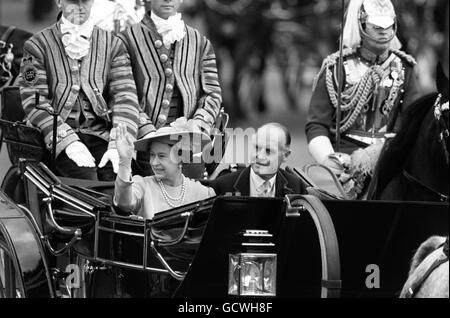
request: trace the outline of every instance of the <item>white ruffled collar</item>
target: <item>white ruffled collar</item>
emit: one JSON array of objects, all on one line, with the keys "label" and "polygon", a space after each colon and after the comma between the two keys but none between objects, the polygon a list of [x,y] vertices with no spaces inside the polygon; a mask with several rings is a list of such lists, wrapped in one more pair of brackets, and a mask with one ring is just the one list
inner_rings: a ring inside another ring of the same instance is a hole
[{"label": "white ruffled collar", "polygon": [[65,50],[68,56],[73,59],[80,60],[89,53],[91,43],[90,40],[94,28],[94,24],[92,19],[88,19],[84,24],[78,25],[72,23],[63,17],[61,17],[61,22],[60,26],[62,35],[62,41],[64,45]]},{"label": "white ruffled collar", "polygon": [[151,18],[155,25],[158,33],[162,36],[165,47],[169,49],[172,44],[183,39],[186,35],[185,24],[180,13],[170,17],[167,20],[162,18],[157,15],[152,11],[151,14]]}]

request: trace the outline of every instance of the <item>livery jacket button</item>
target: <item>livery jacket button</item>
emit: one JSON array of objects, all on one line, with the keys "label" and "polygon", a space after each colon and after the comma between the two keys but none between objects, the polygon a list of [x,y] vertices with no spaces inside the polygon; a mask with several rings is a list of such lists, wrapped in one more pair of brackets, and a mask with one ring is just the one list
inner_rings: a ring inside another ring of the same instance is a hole
[{"label": "livery jacket button", "polygon": [[72,86],[72,90],[75,91],[79,91],[80,90],[80,86],[75,84],[75,85]]},{"label": "livery jacket button", "polygon": [[174,85],[168,84],[166,85],[166,89],[168,92],[172,92],[174,87],[172,86]]},{"label": "livery jacket button", "polygon": [[66,138],[68,134],[67,131],[63,130],[62,130],[58,132],[58,137],[61,138]]},{"label": "livery jacket button", "polygon": [[160,57],[161,61],[164,63],[168,61],[168,56],[166,54],[162,54]]},{"label": "livery jacket button", "polygon": [[170,76],[172,76],[173,72],[174,71],[170,68],[167,68],[165,71],[165,75],[169,77]]},{"label": "livery jacket button", "polygon": [[169,107],[170,103],[170,101],[166,99],[165,98],[162,102],[162,107],[165,108]]},{"label": "livery jacket button", "polygon": [[159,49],[160,48],[162,47],[163,43],[162,41],[158,40],[156,41],[155,42],[155,47]]},{"label": "livery jacket button", "polygon": [[158,118],[159,125],[160,124],[162,124],[166,122],[167,120],[167,116],[162,114],[163,115],[159,115]]}]

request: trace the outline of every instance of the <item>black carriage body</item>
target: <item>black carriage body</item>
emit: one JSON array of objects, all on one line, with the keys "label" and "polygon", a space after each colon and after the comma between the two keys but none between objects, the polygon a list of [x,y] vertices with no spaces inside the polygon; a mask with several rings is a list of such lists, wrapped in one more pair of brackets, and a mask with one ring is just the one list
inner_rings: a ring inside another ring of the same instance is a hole
[{"label": "black carriage body", "polygon": [[[34,225],[30,219],[23,210],[0,190],[0,244],[4,253],[9,251],[9,255],[10,267],[8,272],[14,280],[17,274],[19,279],[11,284],[17,285],[15,289],[21,293],[20,297],[37,298],[46,298],[55,296],[53,287],[51,283],[50,270],[45,251]],[[6,296],[13,297],[17,295],[7,295]],[[19,273],[12,273],[15,271],[19,271]],[[8,283],[8,278],[5,282]]]},{"label": "black carriage body", "polygon": [[[449,203],[401,202],[359,201],[326,201],[324,204],[332,217],[340,247],[342,287],[341,296],[351,298],[398,297],[404,284],[408,278],[412,258],[420,245],[430,237],[436,235],[449,236]],[[379,288],[371,285],[371,277],[379,268]]]},{"label": "black carriage body", "polygon": [[[411,257],[421,242],[433,235],[448,235],[448,204],[321,200],[311,196],[296,196],[291,203],[302,213],[289,213],[289,205],[286,199],[273,199],[238,197],[219,197],[158,214],[154,220],[142,220],[135,217],[117,215],[109,204],[110,197],[79,185],[70,187],[62,183],[63,193],[77,197],[87,204],[99,203],[94,219],[67,206],[55,204],[54,215],[59,225],[69,228],[83,228],[83,237],[72,246],[71,253],[88,262],[118,269],[124,286],[128,288],[124,294],[128,296],[205,298],[228,297],[228,256],[238,251],[242,233],[249,229],[265,230],[274,235],[275,251],[278,256],[277,296],[291,298],[342,297],[349,298],[370,297],[397,297],[407,277]],[[0,221],[2,235],[13,251],[26,291],[26,297],[52,297],[57,295],[52,288],[55,284],[50,267],[50,254],[42,240],[44,228],[39,229],[32,207],[28,213],[2,194]],[[156,284],[168,283],[160,277],[170,277],[170,272],[177,278],[163,294]],[[56,246],[67,243],[68,238],[55,233],[50,237]],[[379,276],[379,287],[367,283],[377,269]],[[28,239],[26,249],[21,241],[24,236]],[[116,281],[117,277],[113,275],[105,278]],[[27,166],[39,170],[35,163]],[[40,212],[39,217],[46,219],[45,213]],[[87,291],[85,295],[92,296],[97,294]],[[25,168],[22,172],[36,171]],[[170,270],[161,263],[166,262]]]},{"label": "black carriage body", "polygon": [[[276,251],[278,255],[278,291],[277,296],[291,298],[317,298],[322,296],[322,287],[330,287],[330,291],[339,284],[335,282],[322,282],[323,277],[320,239],[313,219],[309,213],[303,212],[300,217],[286,217],[283,200],[272,199],[232,198],[220,198],[216,202],[197,255],[186,278],[177,292],[177,297],[228,297],[228,291],[228,254],[235,252],[238,241],[237,233],[254,228],[268,230],[275,235]],[[328,211],[335,228],[339,249],[339,264],[329,264],[340,269],[341,284],[340,297],[349,298],[389,298],[398,297],[408,274],[411,258],[420,244],[432,235],[449,235],[448,204],[440,204],[363,201],[323,201],[323,207]],[[371,276],[379,274],[379,286],[373,284]]]}]

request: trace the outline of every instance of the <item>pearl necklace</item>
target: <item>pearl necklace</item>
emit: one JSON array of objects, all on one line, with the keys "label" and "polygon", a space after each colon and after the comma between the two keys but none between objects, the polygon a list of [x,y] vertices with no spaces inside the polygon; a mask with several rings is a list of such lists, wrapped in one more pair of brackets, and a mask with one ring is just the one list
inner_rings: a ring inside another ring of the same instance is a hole
[{"label": "pearl necklace", "polygon": [[[185,179],[183,176],[183,180],[181,193],[180,197],[176,198],[171,197],[168,193],[163,182],[160,180],[158,180],[158,183],[162,192],[164,199],[168,205],[174,208],[180,206],[181,206],[184,201],[186,193],[187,185],[186,177]],[[178,205],[171,202],[171,201],[178,202],[180,203]]]}]

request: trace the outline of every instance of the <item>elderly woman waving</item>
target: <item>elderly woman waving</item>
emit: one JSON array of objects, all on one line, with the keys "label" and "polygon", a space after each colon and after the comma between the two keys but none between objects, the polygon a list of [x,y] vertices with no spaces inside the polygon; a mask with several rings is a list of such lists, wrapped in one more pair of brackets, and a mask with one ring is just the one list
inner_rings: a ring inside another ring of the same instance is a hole
[{"label": "elderly woman waving", "polygon": [[[120,158],[119,165],[119,170],[115,185],[115,191],[114,204],[125,212],[136,214],[146,219],[152,219],[156,213],[206,199],[215,196],[214,190],[184,176],[182,172],[183,163],[192,159],[195,152],[210,141],[209,137],[200,131],[195,129],[195,126],[184,118],[180,118],[169,126],[162,128],[139,141],[135,142],[124,126],[120,125],[117,130],[116,143]],[[131,164],[135,151],[148,151],[150,155],[150,164],[155,176],[148,177],[132,176]]]}]

